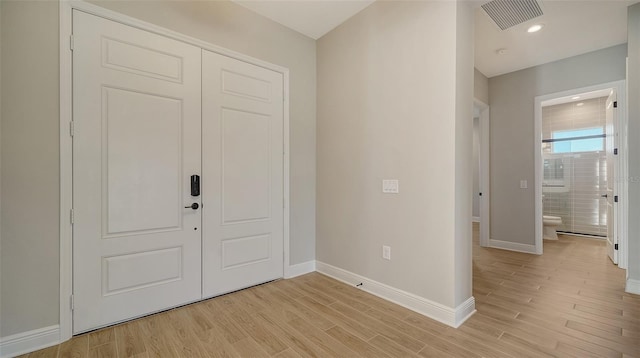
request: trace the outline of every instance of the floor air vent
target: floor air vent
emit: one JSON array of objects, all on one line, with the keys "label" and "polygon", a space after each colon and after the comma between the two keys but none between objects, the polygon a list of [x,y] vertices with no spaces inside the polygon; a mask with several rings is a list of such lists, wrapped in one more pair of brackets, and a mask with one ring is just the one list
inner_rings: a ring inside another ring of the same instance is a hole
[{"label": "floor air vent", "polygon": [[522,23],[534,18],[541,16],[543,13],[539,3],[535,0],[493,0],[481,6],[484,10],[495,23],[503,30]]}]

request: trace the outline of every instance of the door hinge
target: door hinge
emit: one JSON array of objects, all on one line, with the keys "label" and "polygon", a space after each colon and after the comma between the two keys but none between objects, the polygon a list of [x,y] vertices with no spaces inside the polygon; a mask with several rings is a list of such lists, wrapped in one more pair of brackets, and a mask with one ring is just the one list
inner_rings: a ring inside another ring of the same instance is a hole
[{"label": "door hinge", "polygon": [[614,244],[614,250],[618,250],[618,244]]},{"label": "door hinge", "polygon": [[618,103],[619,102],[615,101],[613,103],[613,108],[617,108],[618,107]]},{"label": "door hinge", "polygon": [[70,298],[70,309],[73,311],[75,307],[74,306],[74,295],[71,295]]},{"label": "door hinge", "polygon": [[74,49],[74,36],[72,35],[70,35],[70,50],[73,51]]},{"label": "door hinge", "polygon": [[74,211],[72,208],[70,211],[70,223],[73,224],[74,224]]},{"label": "door hinge", "polygon": [[618,155],[618,148],[614,148],[613,154],[616,155]]},{"label": "door hinge", "polygon": [[614,202],[616,202],[617,204],[618,200],[618,195],[615,195],[614,198]]},{"label": "door hinge", "polygon": [[73,137],[74,135],[75,130],[74,125],[74,121],[70,121],[69,129],[70,133],[70,136]]}]

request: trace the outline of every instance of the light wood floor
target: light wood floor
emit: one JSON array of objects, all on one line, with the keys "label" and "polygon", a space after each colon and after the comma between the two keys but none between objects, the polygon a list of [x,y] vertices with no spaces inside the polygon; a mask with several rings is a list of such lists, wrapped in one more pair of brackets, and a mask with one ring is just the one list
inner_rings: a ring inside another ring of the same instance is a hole
[{"label": "light wood floor", "polygon": [[474,293],[478,312],[457,330],[317,273],[270,283],[76,337],[60,345],[32,353],[27,357],[164,357],[183,356],[206,357],[287,357],[310,356],[333,357],[417,357],[539,357],[550,356],[573,357],[640,357],[640,297],[624,293],[624,273],[609,262],[603,241],[565,236],[557,242],[545,242],[543,257],[478,247],[476,227],[474,243]]}]

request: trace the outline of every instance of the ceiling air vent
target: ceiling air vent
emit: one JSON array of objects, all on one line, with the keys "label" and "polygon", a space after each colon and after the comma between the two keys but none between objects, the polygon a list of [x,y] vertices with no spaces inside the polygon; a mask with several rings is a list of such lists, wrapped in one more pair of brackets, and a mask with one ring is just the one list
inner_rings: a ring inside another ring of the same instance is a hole
[{"label": "ceiling air vent", "polygon": [[503,30],[543,15],[543,13],[539,3],[535,0],[493,0],[481,6],[484,10],[495,23]]}]

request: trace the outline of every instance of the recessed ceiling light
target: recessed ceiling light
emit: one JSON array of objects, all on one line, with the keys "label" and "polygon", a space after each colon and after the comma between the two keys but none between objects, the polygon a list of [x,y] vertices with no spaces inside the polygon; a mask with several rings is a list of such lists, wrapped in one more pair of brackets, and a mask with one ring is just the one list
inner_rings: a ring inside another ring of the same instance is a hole
[{"label": "recessed ceiling light", "polygon": [[540,31],[542,29],[544,25],[540,24],[535,24],[528,28],[527,31],[529,33],[534,33]]},{"label": "recessed ceiling light", "polygon": [[574,100],[580,99],[580,96],[575,96],[570,99]]},{"label": "recessed ceiling light", "polygon": [[577,102],[576,106],[582,106],[585,104],[582,102],[578,103]]},{"label": "recessed ceiling light", "polygon": [[508,53],[508,49],[504,48],[499,48],[501,49],[496,50],[496,53],[499,55],[504,55]]}]

